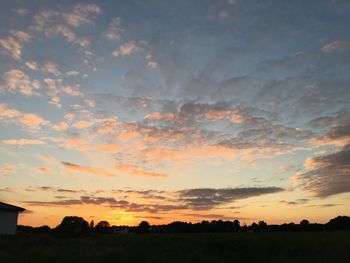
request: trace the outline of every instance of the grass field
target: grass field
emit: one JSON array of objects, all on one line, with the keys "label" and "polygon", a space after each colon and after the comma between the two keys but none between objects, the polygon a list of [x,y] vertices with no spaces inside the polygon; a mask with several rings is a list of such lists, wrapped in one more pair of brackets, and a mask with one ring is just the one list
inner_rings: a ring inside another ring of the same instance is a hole
[{"label": "grass field", "polygon": [[243,233],[221,234],[141,234],[92,236],[84,238],[61,239],[50,236],[31,235],[22,235],[6,237],[0,237],[0,263],[7,263],[46,262],[50,263],[59,262],[151,262],[155,263],[188,262],[274,262],[325,262],[330,263],[339,262],[350,263],[350,232],[317,232],[289,233],[283,232],[281,233]]}]

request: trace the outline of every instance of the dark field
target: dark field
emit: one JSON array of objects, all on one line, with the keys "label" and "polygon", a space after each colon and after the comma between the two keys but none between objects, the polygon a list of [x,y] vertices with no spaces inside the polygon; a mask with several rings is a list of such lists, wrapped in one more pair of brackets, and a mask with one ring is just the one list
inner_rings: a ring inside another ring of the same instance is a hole
[{"label": "dark field", "polygon": [[288,233],[284,232],[276,233],[241,233],[219,234],[139,234],[117,235],[104,235],[67,239],[36,235],[21,235],[9,237],[0,237],[0,263],[11,262],[47,262],[51,263],[58,262],[170,262],[264,262],[325,262],[329,263],[338,262],[350,262],[350,232],[310,232]]}]

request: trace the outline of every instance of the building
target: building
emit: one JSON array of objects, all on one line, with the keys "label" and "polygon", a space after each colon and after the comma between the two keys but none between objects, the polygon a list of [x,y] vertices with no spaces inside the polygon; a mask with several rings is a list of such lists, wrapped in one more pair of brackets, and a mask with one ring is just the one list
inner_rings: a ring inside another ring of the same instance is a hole
[{"label": "building", "polygon": [[0,235],[3,234],[15,234],[17,225],[18,214],[26,210],[23,208],[0,202]]}]

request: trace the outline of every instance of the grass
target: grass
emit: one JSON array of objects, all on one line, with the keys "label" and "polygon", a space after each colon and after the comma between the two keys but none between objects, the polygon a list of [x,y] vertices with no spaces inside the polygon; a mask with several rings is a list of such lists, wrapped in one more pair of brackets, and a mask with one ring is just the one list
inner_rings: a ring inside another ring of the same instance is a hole
[{"label": "grass", "polygon": [[81,238],[63,239],[50,236],[32,235],[23,235],[0,237],[0,262],[5,263],[9,262],[14,263],[49,262],[47,263],[64,262],[151,262],[156,263],[189,262],[193,263],[198,262],[257,262],[261,263],[268,262],[306,262],[310,263],[317,262],[342,262],[346,263],[350,262],[350,245],[349,232],[304,232],[292,233],[283,232],[279,233],[243,233],[221,234],[153,234],[104,235]]}]

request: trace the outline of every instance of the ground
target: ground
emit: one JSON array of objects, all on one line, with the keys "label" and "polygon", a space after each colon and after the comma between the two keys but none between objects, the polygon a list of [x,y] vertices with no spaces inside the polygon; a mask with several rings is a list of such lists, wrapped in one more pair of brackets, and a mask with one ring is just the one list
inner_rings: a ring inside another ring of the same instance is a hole
[{"label": "ground", "polygon": [[165,263],[177,262],[181,263],[188,262],[257,262],[261,263],[266,262],[305,262],[309,263],[318,262],[342,262],[346,263],[350,262],[350,245],[349,232],[305,232],[291,233],[284,232],[280,233],[243,233],[217,234],[131,234],[101,235],[82,238],[57,238],[46,235],[28,235],[6,236],[0,237],[0,262],[5,263],[47,262],[51,263],[60,262],[142,262]]}]

